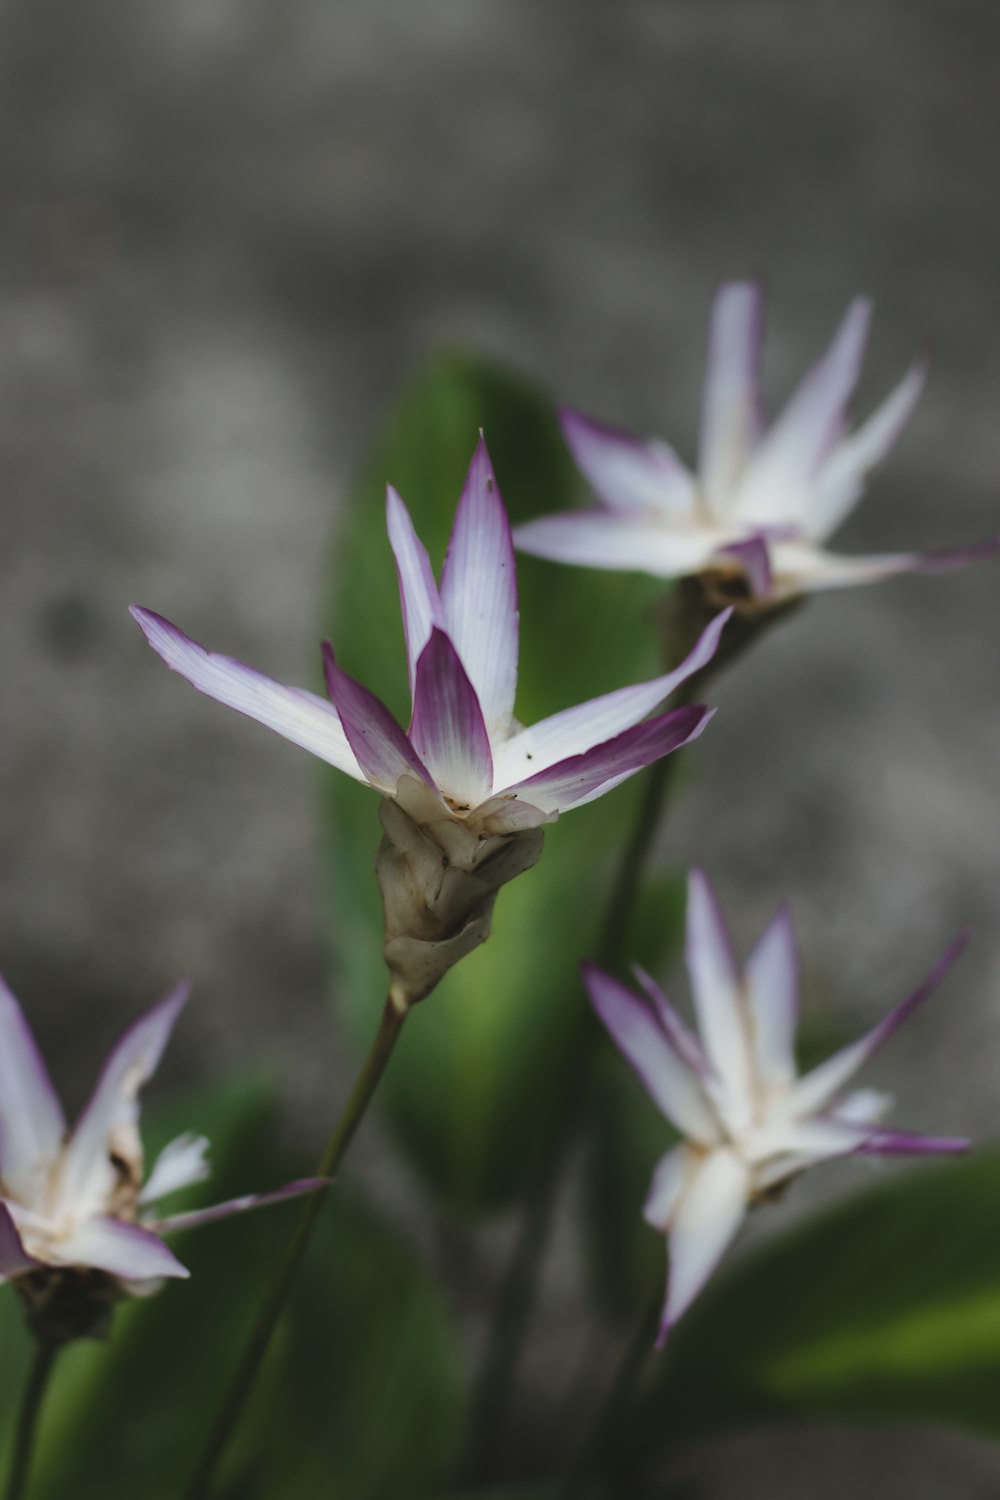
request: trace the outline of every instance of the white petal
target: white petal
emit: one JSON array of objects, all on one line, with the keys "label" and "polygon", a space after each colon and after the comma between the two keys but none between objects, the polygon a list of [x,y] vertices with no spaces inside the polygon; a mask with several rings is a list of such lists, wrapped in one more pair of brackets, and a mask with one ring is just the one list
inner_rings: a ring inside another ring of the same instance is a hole
[{"label": "white petal", "polygon": [[597,422],[575,411],[563,408],[559,417],[564,436],[578,466],[602,501],[614,511],[637,514],[645,512],[691,516],[696,509],[697,493],[694,478],[668,445],[658,440],[643,441],[628,433]]},{"label": "white petal", "polygon": [[926,564],[919,554],[903,553],[861,556],[848,556],[832,553],[814,544],[807,542],[776,540],[769,544],[776,596],[787,597],[799,593],[857,586],[875,582],[902,573],[921,570]]},{"label": "white petal", "polygon": [[686,958],[701,1039],[720,1088],[713,1100],[730,1130],[740,1131],[752,1116],[751,1066],[747,1020],[743,1012],[742,983],[723,918],[704,873],[694,870],[689,877],[686,936]]},{"label": "white petal", "polygon": [[789,913],[783,908],[767,929],[749,957],[745,969],[747,1001],[753,1026],[753,1043],[757,1073],[763,1082],[773,1085],[789,1084],[795,1076],[794,1042],[798,1011],[798,959]]},{"label": "white petal", "polygon": [[64,1117],[41,1056],[20,1006],[4,982],[0,978],[0,1177],[8,1193],[26,1203],[37,1202],[50,1170],[61,1148],[65,1130]]},{"label": "white petal", "polygon": [[762,320],[762,294],[759,286],[752,283],[730,283],[721,287],[713,305],[702,413],[700,471],[702,491],[713,514],[721,519],[731,514],[733,498],[760,427],[757,384]]},{"label": "white petal", "polygon": [[695,525],[674,528],[667,520],[635,518],[617,513],[589,510],[556,514],[520,525],[514,531],[515,544],[521,551],[560,562],[610,570],[632,570],[658,577],[679,577],[700,571],[719,548],[721,537],[717,532]]},{"label": "white petal", "polygon": [[439,596],[427,552],[417,535],[407,508],[397,492],[390,485],[387,489],[387,531],[397,570],[407,651],[411,697],[413,693],[417,662],[429,638],[432,627],[443,623]]},{"label": "white petal", "polygon": [[51,1263],[100,1269],[129,1282],[164,1277],[187,1278],[189,1273],[157,1235],[137,1224],[108,1217],[93,1217],[82,1223],[70,1237],[54,1243],[46,1258]]},{"label": "white petal", "polygon": [[644,1219],[654,1227],[665,1232],[692,1173],[700,1159],[698,1155],[682,1144],[670,1151],[657,1163],[643,1209]]},{"label": "white petal", "polygon": [[211,1168],[205,1156],[210,1144],[206,1137],[187,1133],[174,1139],[160,1153],[138,1199],[140,1204],[148,1204],[183,1188],[201,1182],[210,1176]]},{"label": "white petal", "polygon": [[667,1299],[660,1334],[660,1343],[702,1289],[734,1237],[745,1215],[750,1183],[748,1169],[734,1151],[718,1149],[709,1153],[692,1172],[687,1186],[675,1210],[669,1234],[670,1261]]}]

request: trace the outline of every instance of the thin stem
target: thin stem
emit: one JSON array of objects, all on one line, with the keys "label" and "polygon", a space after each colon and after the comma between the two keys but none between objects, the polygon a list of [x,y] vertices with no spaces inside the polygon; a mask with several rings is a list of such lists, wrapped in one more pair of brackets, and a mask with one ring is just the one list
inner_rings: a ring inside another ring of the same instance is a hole
[{"label": "thin stem", "polygon": [[35,1354],[22,1400],[17,1427],[13,1457],[4,1500],[21,1500],[26,1490],[35,1437],[47,1387],[60,1345],[39,1341],[36,1346]]},{"label": "thin stem", "polygon": [[[214,1472],[236,1427],[251,1392],[325,1200],[325,1194],[317,1191],[306,1198],[294,1233],[270,1285],[246,1349],[192,1482],[186,1493],[186,1500],[203,1500],[208,1495]],[[334,1177],[365,1114],[401,1032],[408,1010],[406,1003],[398,1004],[390,991],[376,1036],[345,1108],[333,1130],[317,1170],[317,1176]]]}]

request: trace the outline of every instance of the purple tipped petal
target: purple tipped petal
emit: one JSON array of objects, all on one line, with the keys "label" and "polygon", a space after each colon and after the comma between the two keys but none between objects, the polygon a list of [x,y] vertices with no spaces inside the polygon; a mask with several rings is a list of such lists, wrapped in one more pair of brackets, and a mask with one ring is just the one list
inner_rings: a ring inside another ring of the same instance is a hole
[{"label": "purple tipped petal", "polygon": [[701,1039],[710,1062],[721,1083],[732,1127],[743,1128],[752,1113],[750,1063],[747,1048],[745,1019],[742,1013],[742,982],[725,922],[708,880],[700,870],[693,870],[689,876],[686,936],[686,960]]},{"label": "purple tipped petal", "polygon": [[494,767],[497,788],[510,786],[572,756],[584,753],[636,724],[674,692],[681,684],[703,669],[714,657],[722,632],[732,613],[728,608],[714,618],[703,632],[693,650],[680,666],[668,674],[649,681],[617,690],[555,714],[521,731],[496,749]]},{"label": "purple tipped petal", "polygon": [[709,1072],[708,1062],[700,1043],[688,1028],[672,1006],[663,990],[639,964],[632,964],[633,971],[648,999],[670,1044],[682,1059],[703,1080]]},{"label": "purple tipped petal", "polygon": [[293,1181],[277,1189],[258,1194],[247,1195],[199,1210],[178,1214],[161,1219],[147,1221],[158,1234],[166,1234],[195,1227],[312,1192],[328,1188],[331,1182],[329,1178],[318,1177]]},{"label": "purple tipped petal", "polygon": [[491,795],[493,776],[490,742],[477,695],[450,638],[436,626],[418,662],[410,740],[442,794],[459,807],[476,807]]},{"label": "purple tipped petal", "polygon": [[518,611],[515,561],[510,527],[485,442],[481,436],[466,478],[442,572],[441,601],[446,628],[475,689],[485,722],[498,738],[506,734],[513,714],[518,662]]},{"label": "purple tipped petal", "polygon": [[693,478],[668,445],[657,441],[643,441],[626,432],[597,422],[576,411],[564,408],[558,413],[563,435],[578,466],[603,502],[617,512],[663,512],[690,513],[695,507],[695,486]]},{"label": "purple tipped petal", "polygon": [[766,600],[773,594],[773,582],[768,542],[763,536],[758,535],[739,542],[728,544],[716,554],[723,560],[730,559],[736,562],[744,573],[754,599]]},{"label": "purple tipped petal", "polygon": [[546,811],[554,812],[582,805],[602,794],[644,767],[689,743],[700,735],[715,712],[698,705],[674,710],[632,727],[604,743],[561,761],[507,789]]},{"label": "purple tipped petal", "polygon": [[142,1149],[137,1127],[139,1090],[155,1071],[189,993],[189,986],[183,982],[127,1030],[108,1056],[94,1093],[80,1117],[65,1153],[59,1178],[60,1203],[74,1214],[96,1213],[108,1203],[120,1176],[110,1157],[118,1157],[138,1176],[142,1166]]},{"label": "purple tipped petal", "polygon": [[930,1137],[903,1131],[875,1131],[857,1149],[857,1154],[872,1155],[904,1156],[943,1155],[962,1155],[969,1151],[972,1142],[962,1138]]},{"label": "purple tipped petal", "polygon": [[126,1281],[141,1281],[160,1278],[187,1278],[190,1274],[157,1235],[138,1224],[109,1217],[93,1217],[81,1224],[72,1236],[58,1243],[49,1257],[50,1262],[70,1266],[91,1267],[105,1271]]},{"label": "purple tipped petal", "polygon": [[64,1117],[42,1058],[20,1006],[4,982],[0,978],[0,1177],[10,1195],[28,1202],[33,1201],[61,1147],[65,1128]]},{"label": "purple tipped petal", "polygon": [[30,1255],[25,1249],[16,1225],[8,1207],[0,1200],[0,1280],[7,1280],[35,1269],[42,1263]]},{"label": "purple tipped petal", "polygon": [[735,282],[720,287],[712,311],[702,417],[700,463],[701,488],[714,515],[725,517],[761,427],[757,385],[763,317],[762,292],[758,284]]},{"label": "purple tipped petal", "polygon": [[808,523],[808,503],[813,492],[809,483],[841,432],[846,404],[858,378],[872,308],[867,299],[858,298],[852,303],[827,353],[806,377],[768,433],[761,440],[740,489],[736,506],[740,518],[758,524],[789,522],[805,527]]},{"label": "purple tipped petal", "polygon": [[669,1236],[669,1267],[668,1290],[657,1346],[661,1348],[669,1332],[702,1289],[733,1239],[745,1215],[750,1189],[749,1170],[733,1150],[720,1148],[710,1152],[693,1171],[674,1213]]},{"label": "purple tipped petal", "polygon": [[387,530],[397,569],[408,660],[411,696],[414,690],[417,661],[429,638],[432,626],[442,623],[440,599],[428,555],[417,535],[405,504],[392,486],[387,487]]},{"label": "purple tipped petal", "polygon": [[718,1125],[697,1073],[672,1042],[645,1001],[596,965],[585,961],[581,966],[583,982],[595,1010],[657,1106],[684,1134],[704,1144],[712,1144],[718,1137]]},{"label": "purple tipped petal", "polygon": [[701,571],[718,547],[718,535],[707,528],[671,527],[667,517],[586,510],[559,513],[517,526],[513,535],[518,550],[555,561],[609,570],[632,570],[658,577],[678,577]]},{"label": "purple tipped petal", "polygon": [[412,775],[429,783],[431,779],[404,732],[379,698],[338,667],[331,645],[326,641],[323,646],[324,672],[329,695],[338,713],[350,746],[367,780],[377,789],[392,795],[402,775]]},{"label": "purple tipped petal", "polygon": [[313,693],[280,684],[238,661],[207,651],[164,618],[136,605],[129,609],[150,644],[171,669],[179,673],[199,691],[258,722],[360,781],[364,778],[334,708]]},{"label": "purple tipped petal", "polygon": [[782,1085],[790,1083],[795,1076],[794,1042],[798,1015],[799,965],[791,918],[787,908],[782,908],[766,930],[751,954],[745,967],[746,994],[753,1023],[753,1038],[756,1067],[761,1079],[768,1084]]},{"label": "purple tipped petal", "polygon": [[939,985],[966,946],[970,934],[962,933],[947,948],[925,981],[866,1035],[839,1052],[801,1079],[792,1092],[793,1107],[800,1116],[823,1109],[854,1074],[900,1027]]}]

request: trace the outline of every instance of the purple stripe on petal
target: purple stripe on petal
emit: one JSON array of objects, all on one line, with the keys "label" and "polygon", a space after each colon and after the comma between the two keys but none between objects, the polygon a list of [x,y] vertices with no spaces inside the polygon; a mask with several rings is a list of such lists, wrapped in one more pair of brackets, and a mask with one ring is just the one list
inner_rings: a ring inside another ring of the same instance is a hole
[{"label": "purple stripe on petal", "polygon": [[670,1044],[687,1065],[701,1077],[706,1076],[709,1070],[706,1057],[698,1039],[691,1033],[669,1001],[663,990],[639,964],[633,963],[632,969],[656,1013],[662,1028]]},{"label": "purple stripe on petal", "polygon": [[425,782],[433,783],[407,736],[378,697],[337,666],[333,650],[328,642],[323,643],[324,672],[329,695],[338,713],[351,748],[367,780],[377,789],[390,795],[394,793],[399,780],[403,775],[412,775]]},{"label": "purple stripe on petal", "polygon": [[0,1176],[11,1195],[28,1202],[32,1201],[45,1175],[61,1149],[65,1128],[64,1116],[31,1030],[15,997],[0,977]]},{"label": "purple stripe on petal", "polygon": [[440,600],[428,554],[418,537],[405,504],[392,486],[387,486],[387,530],[396,565],[407,650],[411,696],[414,688],[417,661],[428,640],[432,626],[442,623]]},{"label": "purple stripe on petal", "polygon": [[635,726],[581,754],[567,758],[508,788],[543,810],[554,812],[581,805],[600,794],[609,781],[617,784],[644,767],[689,743],[702,732],[715,711],[698,705],[671,711]]},{"label": "purple stripe on petal", "polygon": [[475,688],[486,724],[497,739],[507,735],[513,714],[518,664],[518,610],[515,559],[509,522],[484,440],[481,435],[469,468],[455,518],[441,577],[441,601],[446,629]]},{"label": "purple stripe on petal", "polygon": [[147,1224],[159,1234],[168,1234],[195,1227],[312,1192],[327,1189],[331,1184],[331,1178],[317,1177],[293,1181],[277,1189],[262,1193],[247,1195],[199,1210],[190,1211],[155,1220],[146,1220]]},{"label": "purple stripe on petal", "polygon": [[728,543],[718,553],[719,559],[733,559],[742,569],[754,598],[762,600],[767,599],[773,594],[773,582],[768,544],[763,536],[757,535],[740,542]]},{"label": "purple stripe on petal", "polygon": [[602,501],[613,510],[625,513],[663,512],[690,513],[695,505],[695,484],[692,476],[669,446],[659,441],[644,441],[627,432],[596,421],[572,409],[564,408],[557,413],[565,440],[578,466]]},{"label": "purple stripe on petal", "polygon": [[152,647],[168,666],[204,694],[252,719],[359,780],[365,779],[351,749],[335,709],[321,698],[305,690],[284,686],[240,662],[208,651],[161,616],[134,605],[129,610]]},{"label": "purple stripe on petal", "polygon": [[493,770],[489,738],[477,694],[448,635],[435,626],[418,663],[410,739],[441,792],[459,811],[475,807],[489,798],[492,792]]},{"label": "purple stripe on petal", "polygon": [[950,1155],[965,1155],[971,1147],[971,1141],[962,1138],[930,1137],[903,1131],[874,1131],[857,1147],[856,1154],[897,1156]]},{"label": "purple stripe on petal", "polygon": [[39,1267],[43,1263],[29,1255],[25,1249],[11,1212],[4,1203],[0,1200],[0,1279],[9,1279]]}]

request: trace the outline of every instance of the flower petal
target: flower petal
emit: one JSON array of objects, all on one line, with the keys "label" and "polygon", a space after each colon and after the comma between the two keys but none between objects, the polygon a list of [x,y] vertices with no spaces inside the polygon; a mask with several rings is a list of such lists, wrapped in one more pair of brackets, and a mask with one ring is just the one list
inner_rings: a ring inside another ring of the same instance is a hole
[{"label": "flower petal", "polygon": [[595,799],[642,768],[689,743],[700,735],[714,714],[715,710],[696,705],[673,710],[632,727],[581,754],[569,757],[506,789],[547,812],[564,811]]},{"label": "flower petal", "polygon": [[171,669],[177,672],[201,692],[260,723],[356,779],[365,780],[334,707],[308,691],[282,685],[238,661],[208,651],[161,616],[135,605],[129,610],[151,645]]},{"label": "flower petal", "polygon": [[665,1233],[688,1181],[689,1175],[696,1166],[699,1159],[696,1153],[683,1144],[673,1149],[660,1159],[656,1166],[643,1209],[643,1216],[651,1226]]},{"label": "flower petal", "polygon": [[427,552],[417,535],[407,508],[393,486],[387,486],[387,530],[397,569],[408,661],[411,697],[414,690],[417,661],[428,640],[432,626],[442,624],[441,605],[433,572]]},{"label": "flower petal", "polygon": [[726,1125],[737,1130],[744,1128],[752,1116],[751,1058],[749,1052],[746,1016],[743,1012],[743,987],[728,931],[708,880],[700,870],[693,870],[689,876],[686,933],[686,959],[702,1043],[719,1083],[719,1096],[714,1100],[717,1108],[723,1109]]},{"label": "flower petal", "polygon": [[803,381],[756,450],[737,495],[734,509],[742,520],[756,524],[790,522],[806,528],[816,471],[840,434],[846,404],[858,378],[872,308],[867,298],[853,300],[828,351]]},{"label": "flower petal", "polygon": [[687,680],[703,669],[714,657],[723,630],[732,613],[728,608],[715,617],[702,633],[693,650],[677,669],[656,679],[619,689],[557,713],[521,731],[496,749],[494,759],[495,784],[499,790],[538,773],[559,762],[606,742],[643,719]]},{"label": "flower petal", "polygon": [[491,739],[503,739],[508,732],[513,715],[518,663],[518,609],[515,561],[510,526],[485,443],[481,435],[470,465],[452,530],[441,577],[441,601],[446,629],[475,689]]},{"label": "flower petal", "polygon": [[888,577],[906,573],[932,573],[956,570],[1000,551],[1000,538],[993,537],[968,547],[924,554],[910,553],[851,556],[833,553],[808,543],[781,541],[771,543],[772,570],[776,579],[776,592],[783,595],[794,593],[856,586],[880,581]]},{"label": "flower petal", "polygon": [[841,1050],[802,1078],[791,1091],[790,1104],[796,1114],[805,1115],[822,1110],[854,1074],[896,1031],[930,995],[943,979],[964,949],[968,941],[969,933],[962,933],[948,947],[923,983],[862,1038]]},{"label": "flower petal", "polygon": [[694,478],[668,445],[658,440],[644,441],[622,430],[600,423],[570,408],[562,408],[558,415],[564,438],[578,466],[602,501],[613,510],[620,512],[651,512],[691,514],[696,508],[696,487]]},{"label": "flower petal", "polygon": [[556,561],[608,570],[632,570],[658,577],[678,577],[699,572],[718,549],[719,535],[706,527],[689,526],[672,528],[667,521],[641,515],[632,516],[593,509],[558,513],[519,525],[514,531],[514,543],[520,551]]},{"label": "flower petal", "polygon": [[61,1148],[65,1131],[65,1120],[42,1057],[18,1002],[0,977],[0,1177],[11,1196],[28,1203],[36,1201],[49,1171]]},{"label": "flower petal", "polygon": [[118,1158],[128,1172],[141,1177],[142,1149],[137,1126],[139,1113],[138,1094],[145,1082],[153,1075],[189,993],[189,984],[182,983],[129,1028],[108,1056],[93,1095],[80,1116],[64,1155],[58,1181],[59,1209],[71,1215],[97,1214],[106,1206],[120,1178],[120,1169],[111,1159]]},{"label": "flower petal", "polygon": [[858,1154],[895,1156],[900,1155],[962,1155],[969,1151],[971,1144],[969,1140],[960,1138],[932,1137],[897,1130],[893,1131],[875,1131],[857,1148]]},{"label": "flower petal", "polygon": [[762,290],[757,283],[735,282],[723,285],[717,293],[712,312],[702,415],[699,471],[703,493],[713,514],[721,519],[729,516],[736,489],[760,429],[759,399],[757,387],[762,327]]},{"label": "flower petal", "polygon": [[771,1085],[787,1085],[796,1077],[794,1045],[799,1003],[799,971],[798,956],[789,911],[782,907],[749,956],[745,968],[747,1002],[753,1025],[753,1047],[756,1070],[762,1082]]},{"label": "flower petal", "polygon": [[641,966],[634,963],[631,968],[651,1004],[670,1043],[681,1058],[703,1081],[709,1072],[708,1061],[699,1041],[685,1024],[671,1004],[663,990]]},{"label": "flower petal", "polygon": [[703,1144],[715,1143],[719,1135],[718,1123],[696,1072],[667,1035],[647,1003],[610,974],[588,961],[581,963],[582,979],[594,1009],[658,1108],[683,1134]]},{"label": "flower petal", "polygon": [[43,1263],[27,1253],[23,1244],[15,1222],[7,1205],[0,1200],[0,1281],[9,1279],[37,1268]]},{"label": "flower petal", "polygon": [[279,1188],[262,1193],[247,1195],[202,1209],[173,1215],[166,1218],[146,1221],[159,1234],[167,1234],[213,1222],[244,1212],[330,1187],[331,1179],[320,1177],[293,1181]]},{"label": "flower petal", "polygon": [[394,793],[400,777],[410,774],[427,783],[432,781],[406,735],[387,708],[376,695],[339,668],[330,643],[323,642],[324,670],[327,688],[351,748],[366,779],[376,788],[390,795]]},{"label": "flower petal", "polygon": [[493,772],[489,738],[477,694],[447,633],[435,626],[417,665],[413,715],[409,738],[441,793],[460,806],[474,808],[489,797],[492,790]]},{"label": "flower petal", "polygon": [[667,1296],[657,1344],[661,1348],[670,1330],[702,1289],[734,1237],[744,1217],[749,1198],[750,1182],[748,1169],[735,1152],[726,1147],[711,1151],[692,1172],[686,1188],[675,1210],[669,1235],[669,1271]]},{"label": "flower petal", "polygon": [[211,1169],[206,1157],[210,1144],[206,1137],[189,1132],[174,1139],[164,1147],[139,1195],[139,1205],[147,1204],[204,1180],[210,1176]]},{"label": "flower petal", "polygon": [[187,1278],[190,1274],[157,1235],[141,1225],[109,1217],[96,1216],[86,1220],[66,1239],[53,1242],[52,1251],[46,1256],[48,1263],[101,1269],[128,1282],[158,1278]]},{"label": "flower petal", "polygon": [[719,550],[717,557],[720,562],[730,561],[737,564],[747,583],[753,598],[760,600],[769,599],[773,593],[773,582],[768,541],[764,535],[758,534],[744,540],[725,544]]}]

